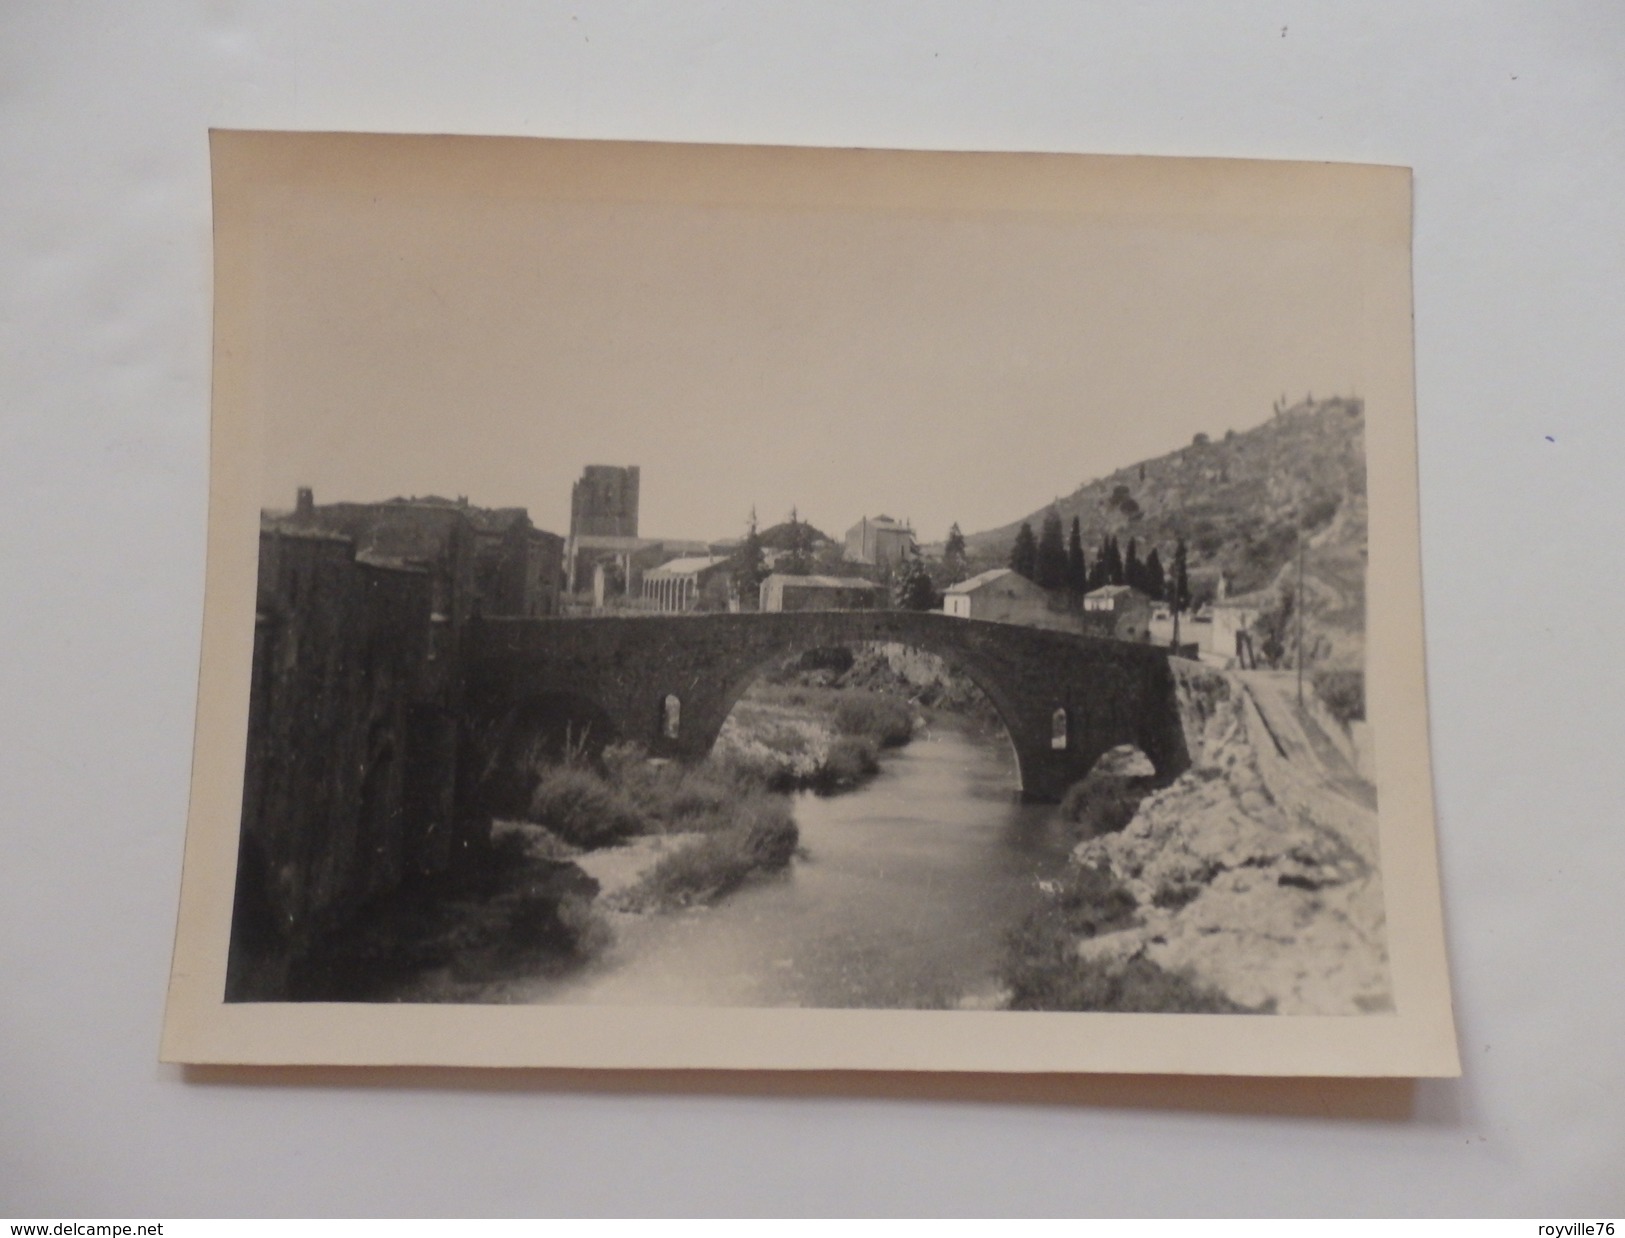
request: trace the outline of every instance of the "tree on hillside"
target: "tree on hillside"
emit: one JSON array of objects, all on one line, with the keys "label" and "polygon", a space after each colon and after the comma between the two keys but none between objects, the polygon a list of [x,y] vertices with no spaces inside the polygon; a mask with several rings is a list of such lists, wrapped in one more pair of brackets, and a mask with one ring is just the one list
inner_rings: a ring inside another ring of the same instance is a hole
[{"label": "tree on hillside", "polygon": [[1259,615],[1253,626],[1253,633],[1257,641],[1258,653],[1267,665],[1277,668],[1290,665],[1297,659],[1288,660],[1288,652],[1295,652],[1295,626],[1296,600],[1293,586],[1283,581],[1275,605]]},{"label": "tree on hillside", "polygon": [[1029,522],[1023,522],[1016,536],[1009,558],[1009,567],[1018,574],[1030,580],[1035,579],[1037,555],[1037,542]]},{"label": "tree on hillside", "polygon": [[758,609],[760,587],[767,574],[762,545],[758,531],[755,509],[752,508],[746,537],[735,554],[732,573],[735,590],[742,609],[753,610]]},{"label": "tree on hillside", "polygon": [[968,554],[965,539],[956,521],[951,526],[946,539],[943,560],[944,574],[949,584],[958,583],[966,578]]},{"label": "tree on hillside", "polygon": [[926,611],[934,609],[939,605],[939,597],[927,569],[921,560],[914,558],[901,568],[894,590],[894,602],[899,608],[917,611]]},{"label": "tree on hillside", "polygon": [[1180,538],[1176,544],[1173,563],[1167,586],[1167,598],[1173,614],[1173,632],[1172,643],[1176,648],[1180,643],[1180,616],[1189,603],[1188,590],[1187,550],[1184,539]]},{"label": "tree on hillside", "polygon": [[1061,519],[1058,512],[1052,507],[1045,515],[1037,547],[1034,579],[1036,583],[1047,589],[1060,589],[1066,584],[1067,558]]},{"label": "tree on hillside", "polygon": [[1121,585],[1125,582],[1124,563],[1116,536],[1108,537],[1106,552],[1107,566],[1106,574],[1108,583],[1112,585]]},{"label": "tree on hillside", "polygon": [[785,553],[780,556],[774,566],[774,571],[784,574],[801,576],[811,574],[813,565],[812,554],[813,533],[809,525],[799,520],[798,509],[792,506],[785,533]]},{"label": "tree on hillside", "polygon": [[1087,591],[1091,592],[1110,583],[1109,576],[1109,536],[1103,535],[1098,552],[1088,569],[1087,584]]},{"label": "tree on hillside", "polygon": [[1067,575],[1066,586],[1069,592],[1080,597],[1088,589],[1088,572],[1081,537],[1081,527],[1079,517],[1074,516],[1071,523],[1067,554]]},{"label": "tree on hillside", "polygon": [[1131,536],[1128,543],[1124,561],[1124,583],[1137,589],[1144,591],[1143,567],[1139,558],[1136,539]]},{"label": "tree on hillside", "polygon": [[1158,549],[1153,547],[1148,556],[1143,569],[1145,584],[1145,591],[1153,598],[1159,600],[1163,599],[1166,585],[1164,570]]}]

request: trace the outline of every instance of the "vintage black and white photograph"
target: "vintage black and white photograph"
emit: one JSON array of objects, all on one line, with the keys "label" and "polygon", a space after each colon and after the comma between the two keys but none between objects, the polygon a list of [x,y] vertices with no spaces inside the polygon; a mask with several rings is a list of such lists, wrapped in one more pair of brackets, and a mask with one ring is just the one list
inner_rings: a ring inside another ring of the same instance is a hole
[{"label": "vintage black and white photograph", "polygon": [[[1379,664],[1380,497],[1415,485],[1405,466],[1379,480],[1368,439],[1410,446],[1409,359],[1373,321],[1407,300],[1408,183],[1402,170],[1301,165],[229,134],[216,136],[218,278],[236,289],[217,312],[216,478],[233,452],[210,554],[232,556],[232,628],[215,633],[234,697],[213,737],[239,811],[207,827],[229,869],[214,890],[215,1000],[241,1018],[271,1006],[514,1007],[656,1021],[678,1011],[914,1011],[1018,1025],[1023,1014],[1221,1016],[1255,1028],[1296,1016],[1395,1020],[1397,919],[1426,938],[1437,908],[1430,867],[1401,862],[1409,898],[1435,910],[1395,917],[1393,848],[1430,857],[1418,620],[1397,597],[1398,653]],[[1406,583],[1416,550],[1405,510],[1390,515],[1389,576]],[[1422,803],[1382,775],[1421,736]]]}]

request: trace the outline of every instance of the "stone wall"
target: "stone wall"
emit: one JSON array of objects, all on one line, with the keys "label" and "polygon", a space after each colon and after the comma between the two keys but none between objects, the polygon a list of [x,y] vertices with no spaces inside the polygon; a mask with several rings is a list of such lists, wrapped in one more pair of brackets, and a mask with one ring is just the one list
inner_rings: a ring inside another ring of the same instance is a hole
[{"label": "stone wall", "polygon": [[[1034,799],[1056,799],[1087,773],[1101,754],[1120,743],[1136,744],[1167,778],[1179,774],[1189,761],[1166,653],[1149,646],[916,611],[823,611],[818,612],[602,618],[531,622],[485,619],[468,635],[470,709],[495,723],[543,696],[588,702],[619,739],[642,743],[655,755],[695,760],[707,754],[729,712],[748,685],[772,664],[800,651],[870,641],[893,641],[938,654],[964,672],[994,704],[1016,748],[1024,791]],[[661,731],[662,703],[669,694],[681,702],[682,729],[675,740]],[[1067,712],[1067,744],[1062,750],[1051,746],[1055,710]]]},{"label": "stone wall", "polygon": [[563,538],[535,528],[522,511],[499,530],[480,530],[475,546],[475,589],[481,614],[533,618],[558,614],[563,562]]},{"label": "stone wall", "polygon": [[232,1000],[278,997],[290,966],[371,899],[414,878],[442,872],[473,842],[477,829],[459,819],[456,801],[461,672],[456,630],[449,617],[461,608],[435,595],[445,586],[429,568],[359,562],[352,539],[325,531],[272,528],[262,531],[243,806],[227,997]]}]

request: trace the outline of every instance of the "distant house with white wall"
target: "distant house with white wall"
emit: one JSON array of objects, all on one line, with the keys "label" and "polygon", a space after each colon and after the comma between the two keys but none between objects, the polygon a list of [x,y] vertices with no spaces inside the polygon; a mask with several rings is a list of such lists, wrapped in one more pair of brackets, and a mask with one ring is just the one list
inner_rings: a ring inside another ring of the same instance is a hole
[{"label": "distant house with white wall", "polygon": [[1143,642],[1149,639],[1152,604],[1151,598],[1139,589],[1126,585],[1106,585],[1084,595],[1083,608],[1086,627],[1107,633],[1116,639]]},{"label": "distant house with white wall", "polygon": [[759,601],[761,611],[853,610],[878,608],[885,592],[881,585],[860,578],[774,573],[765,578],[760,586]]},{"label": "distant house with white wall", "polygon": [[943,612],[957,617],[1018,624],[1055,630],[1079,631],[1077,616],[1066,610],[1061,602],[1047,590],[1009,568],[995,568],[948,587],[944,592]]},{"label": "distant house with white wall", "polygon": [[675,559],[643,572],[641,580],[641,596],[645,603],[662,612],[683,612],[701,609],[726,609],[728,590],[728,568],[731,561],[728,557],[707,555]]},{"label": "distant house with white wall", "polygon": [[845,534],[844,557],[852,562],[880,568],[894,568],[906,558],[915,553],[916,544],[914,531],[908,523],[882,515],[872,518],[865,516]]}]

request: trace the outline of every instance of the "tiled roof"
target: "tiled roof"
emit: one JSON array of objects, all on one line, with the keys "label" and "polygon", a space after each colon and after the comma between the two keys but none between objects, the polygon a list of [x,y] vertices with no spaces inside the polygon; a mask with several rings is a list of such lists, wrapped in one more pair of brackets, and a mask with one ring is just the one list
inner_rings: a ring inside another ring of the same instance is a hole
[{"label": "tiled roof", "polygon": [[676,559],[644,573],[644,579],[666,578],[696,574],[714,566],[727,562],[727,558],[720,556],[697,557]]},{"label": "tiled roof", "polygon": [[948,587],[944,592],[950,594],[963,594],[973,592],[985,586],[1008,576],[1019,575],[1009,568],[993,568]]},{"label": "tiled roof", "polygon": [[805,576],[777,573],[767,577],[768,581],[780,581],[784,587],[798,587],[878,589],[882,586],[862,578],[809,575]]}]

